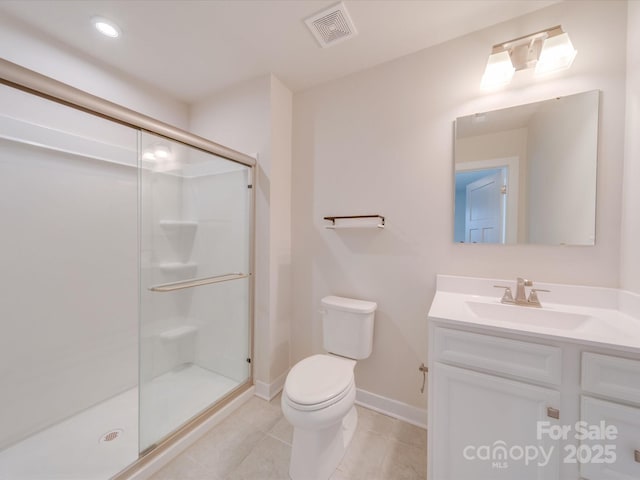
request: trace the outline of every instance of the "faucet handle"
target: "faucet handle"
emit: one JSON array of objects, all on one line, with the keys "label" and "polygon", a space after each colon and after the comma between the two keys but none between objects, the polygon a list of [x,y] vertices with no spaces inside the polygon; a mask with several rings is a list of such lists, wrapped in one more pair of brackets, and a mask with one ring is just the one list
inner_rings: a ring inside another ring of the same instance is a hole
[{"label": "faucet handle", "polygon": [[501,288],[505,289],[504,293],[501,299],[501,303],[515,303],[515,301],[513,297],[511,289],[509,286],[495,285],[494,284],[494,288]]},{"label": "faucet handle", "polygon": [[541,307],[541,305],[538,297],[537,292],[550,292],[550,290],[532,288],[530,292],[529,298],[527,299],[527,303],[532,306]]}]

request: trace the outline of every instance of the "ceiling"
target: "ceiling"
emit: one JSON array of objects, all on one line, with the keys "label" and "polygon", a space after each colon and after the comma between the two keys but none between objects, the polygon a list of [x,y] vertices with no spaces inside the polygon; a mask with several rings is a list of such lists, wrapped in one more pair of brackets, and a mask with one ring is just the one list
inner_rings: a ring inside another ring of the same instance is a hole
[{"label": "ceiling", "polygon": [[[272,72],[295,92],[364,69],[547,6],[559,0],[346,0],[345,4],[358,31],[358,36],[328,48],[320,48],[304,23],[304,19],[336,3],[331,0],[121,0],[104,1],[83,0],[0,0],[0,13],[50,42],[57,43],[159,89],[184,102],[193,103],[233,84]],[[118,40],[103,37],[93,29],[90,18],[98,14],[116,22],[124,32]]]}]

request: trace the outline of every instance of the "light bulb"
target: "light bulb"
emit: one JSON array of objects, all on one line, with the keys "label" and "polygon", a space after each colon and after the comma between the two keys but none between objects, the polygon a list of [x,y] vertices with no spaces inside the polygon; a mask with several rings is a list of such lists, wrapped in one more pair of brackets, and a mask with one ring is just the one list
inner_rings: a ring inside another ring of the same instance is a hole
[{"label": "light bulb", "polygon": [[536,64],[535,71],[536,74],[543,74],[565,69],[570,67],[577,53],[571,42],[567,33],[563,33],[546,39],[543,44],[539,59]]},{"label": "light bulb", "polygon": [[484,89],[488,89],[497,87],[508,84],[511,80],[515,71],[508,51],[501,51],[490,55],[488,60],[486,69],[481,82],[481,87]]}]

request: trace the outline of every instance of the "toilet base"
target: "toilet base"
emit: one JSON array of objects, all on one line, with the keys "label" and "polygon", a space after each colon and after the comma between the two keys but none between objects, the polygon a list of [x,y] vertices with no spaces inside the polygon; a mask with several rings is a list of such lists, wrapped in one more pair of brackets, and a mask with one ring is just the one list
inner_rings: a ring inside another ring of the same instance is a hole
[{"label": "toilet base", "polygon": [[322,430],[307,430],[300,428],[294,428],[294,435],[292,446],[290,469],[289,473],[292,480],[328,480],[337,468],[345,453],[353,437],[357,424],[357,412],[354,405],[342,421]]}]

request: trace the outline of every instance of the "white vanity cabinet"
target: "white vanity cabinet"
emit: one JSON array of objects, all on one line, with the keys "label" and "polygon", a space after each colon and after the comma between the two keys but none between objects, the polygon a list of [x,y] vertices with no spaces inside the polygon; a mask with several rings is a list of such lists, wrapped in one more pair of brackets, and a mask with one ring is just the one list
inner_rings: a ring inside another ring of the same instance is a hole
[{"label": "white vanity cabinet", "polygon": [[545,435],[538,435],[538,421],[557,426],[560,406],[560,394],[559,390],[562,353],[560,348],[439,327],[431,330],[431,339],[429,430],[430,434],[429,480],[499,480],[503,479],[534,480],[559,480],[558,455],[558,442]]},{"label": "white vanity cabinet", "polygon": [[[581,419],[590,425],[597,425],[603,421],[614,429],[599,436],[604,438],[593,440],[586,438],[581,442],[581,450],[576,453],[584,455],[583,460],[592,460],[581,463],[580,473],[586,480],[640,480],[640,361],[586,352],[582,354],[582,376]],[[594,454],[599,456],[594,462]]]},{"label": "white vanity cabinet", "polygon": [[640,480],[640,295],[614,289],[535,282],[535,288],[545,291],[542,306],[504,304],[496,294],[495,286],[513,285],[510,280],[438,275],[436,292],[428,314],[428,480]]},{"label": "white vanity cabinet", "polygon": [[[498,331],[494,329],[468,328],[431,319],[429,329],[430,340],[429,361],[429,435],[428,480],[640,480],[640,358],[636,355],[603,348]],[[612,439],[612,426],[618,434]]]}]

